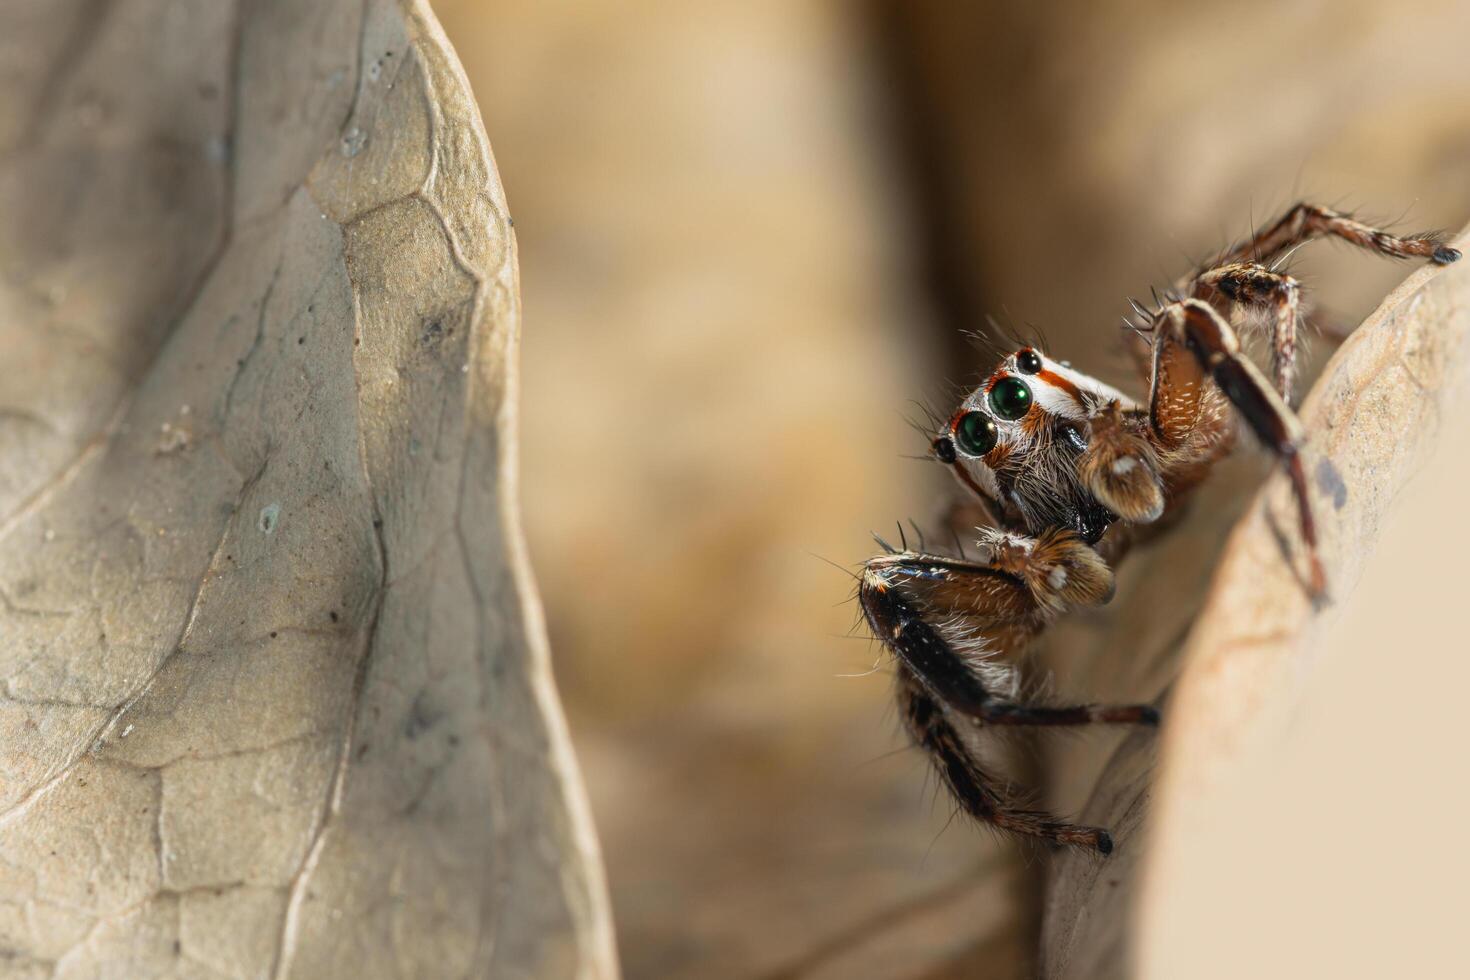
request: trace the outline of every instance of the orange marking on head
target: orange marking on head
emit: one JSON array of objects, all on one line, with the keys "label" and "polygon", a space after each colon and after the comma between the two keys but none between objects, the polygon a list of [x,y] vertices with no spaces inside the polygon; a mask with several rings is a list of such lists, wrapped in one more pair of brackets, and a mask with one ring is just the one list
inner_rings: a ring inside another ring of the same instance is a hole
[{"label": "orange marking on head", "polygon": [[1080,390],[1070,379],[1049,370],[1044,369],[1035,375],[1041,381],[1063,391],[1081,407],[1085,407],[1082,398]]}]

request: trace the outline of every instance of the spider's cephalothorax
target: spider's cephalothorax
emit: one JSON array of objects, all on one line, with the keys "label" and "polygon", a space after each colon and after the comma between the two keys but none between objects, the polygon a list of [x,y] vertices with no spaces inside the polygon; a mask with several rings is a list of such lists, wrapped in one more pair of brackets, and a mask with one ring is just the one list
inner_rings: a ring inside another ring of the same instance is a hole
[{"label": "spider's cephalothorax", "polygon": [[[978,552],[943,554],[894,550],[866,562],[859,591],[863,613],[874,635],[895,655],[901,718],[960,805],[975,818],[1028,837],[1110,853],[1113,840],[1104,829],[1069,824],[1015,803],[980,765],[966,734],[973,725],[1157,724],[1153,706],[1040,706],[1019,704],[1012,660],[1050,621],[1071,607],[1102,604],[1112,595],[1113,575],[1106,559],[1122,555],[1134,527],[1151,524],[1175,509],[1233,444],[1238,416],[1281,461],[1291,480],[1299,514],[1306,588],[1317,598],[1326,592],[1300,446],[1301,426],[1289,406],[1300,314],[1298,282],[1277,269],[1281,257],[1301,242],[1328,234],[1391,257],[1424,257],[1442,265],[1461,256],[1433,235],[1397,237],[1325,208],[1300,203],[1274,224],[1176,285],[1176,294],[1138,326],[1151,384],[1146,405],[1027,346],[1007,357],[963,402],[933,439],[933,456],[952,470],[972,506],[955,509],[956,516],[987,511],[992,526],[979,529]],[[1230,317],[1238,306],[1267,314],[1272,354],[1271,380],[1242,354]]]},{"label": "spider's cephalothorax", "polygon": [[1118,391],[1050,359],[1031,347],[1006,359],[983,385],[966,398],[934,445],[935,456],[952,467],[963,484],[1032,535],[1052,527],[1069,528],[1090,544],[1096,543],[1119,514],[1085,480],[1081,465],[1089,447],[1090,420],[1111,406],[1137,412],[1132,403]]}]

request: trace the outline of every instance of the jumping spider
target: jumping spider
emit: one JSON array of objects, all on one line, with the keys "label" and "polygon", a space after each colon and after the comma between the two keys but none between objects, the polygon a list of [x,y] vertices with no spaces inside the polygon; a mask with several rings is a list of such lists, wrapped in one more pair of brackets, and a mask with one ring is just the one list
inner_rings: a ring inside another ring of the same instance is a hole
[{"label": "jumping spider", "polygon": [[[1289,406],[1300,317],[1300,284],[1277,269],[1283,256],[1300,243],[1329,234],[1386,256],[1450,264],[1461,256],[1433,235],[1401,238],[1324,208],[1299,203],[1277,222],[1185,278],[1155,312],[1144,310],[1135,338],[1151,391],[1146,406],[1030,346],[1008,355],[942,426],[932,444],[932,456],[953,470],[966,500],[952,511],[955,531],[980,519],[978,556],[892,549],[866,562],[858,589],[862,611],[874,635],[895,655],[899,712],[913,740],[922,747],[961,808],[979,821],[1027,837],[1111,853],[1113,840],[1106,829],[1066,823],[1009,799],[1000,782],[985,772],[963,733],[967,722],[979,726],[1074,726],[1092,723],[1158,725],[1158,709],[1149,705],[1036,706],[1018,703],[1017,675],[1009,663],[1050,623],[1070,607],[1099,605],[1111,597],[1114,581],[1109,562],[1118,560],[1142,528],[1172,513],[1233,446],[1238,415],[1285,467],[1296,499],[1309,593],[1323,599],[1326,589],[1303,464],[1301,424]],[[1270,382],[1242,352],[1230,319],[1237,306],[1267,315],[1274,373]]]}]

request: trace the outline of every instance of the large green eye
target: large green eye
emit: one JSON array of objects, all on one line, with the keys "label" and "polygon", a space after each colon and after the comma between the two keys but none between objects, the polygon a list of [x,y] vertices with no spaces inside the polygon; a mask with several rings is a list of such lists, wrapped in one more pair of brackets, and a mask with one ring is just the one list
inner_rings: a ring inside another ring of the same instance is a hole
[{"label": "large green eye", "polygon": [[1009,376],[1000,380],[989,390],[989,403],[994,412],[1002,419],[1014,421],[1026,415],[1032,403],[1032,393],[1026,383],[1017,378]]},{"label": "large green eye", "polygon": [[968,455],[976,457],[983,456],[996,445],[998,434],[995,422],[985,413],[972,411],[962,417],[956,429],[956,440],[961,450]]}]

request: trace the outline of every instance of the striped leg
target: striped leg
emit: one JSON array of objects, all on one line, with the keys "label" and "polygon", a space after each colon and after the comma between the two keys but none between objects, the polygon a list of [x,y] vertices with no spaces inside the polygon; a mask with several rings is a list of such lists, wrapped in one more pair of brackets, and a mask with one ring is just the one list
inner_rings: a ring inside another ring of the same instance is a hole
[{"label": "striped leg", "polygon": [[[1163,382],[1156,372],[1151,411],[1162,441],[1183,444],[1189,437],[1189,405],[1199,397],[1200,377],[1208,377],[1234,406],[1263,444],[1277,455],[1287,470],[1298,505],[1300,530],[1308,563],[1310,589],[1315,598],[1326,596],[1326,578],[1317,549],[1316,527],[1300,451],[1303,434],[1299,420],[1251,361],[1242,352],[1234,330],[1214,307],[1200,300],[1191,299],[1167,305],[1156,317],[1156,365],[1170,364],[1173,374]],[[1189,360],[1194,362],[1196,378],[1188,377]],[[1177,388],[1191,392],[1190,397],[1179,397]]]},{"label": "striped leg", "polygon": [[1295,375],[1297,347],[1300,319],[1300,286],[1295,278],[1268,269],[1255,262],[1239,262],[1218,267],[1201,274],[1197,281],[1196,298],[1209,299],[1214,292],[1230,303],[1266,310],[1272,315],[1270,333],[1273,377],[1277,393],[1290,405]]},{"label": "striped leg", "polygon": [[1396,258],[1428,258],[1438,264],[1449,264],[1460,258],[1460,251],[1444,244],[1439,235],[1429,234],[1401,237],[1363,223],[1349,215],[1323,207],[1302,202],[1295,205],[1274,224],[1219,256],[1207,265],[1206,269],[1247,261],[1269,265],[1284,252],[1301,243],[1325,236],[1337,237],[1356,246]]},{"label": "striped leg", "polygon": [[876,557],[865,568],[860,589],[861,606],[871,630],[898,660],[898,698],[905,725],[965,810],[976,819],[1016,834],[1108,852],[1113,844],[1104,830],[1069,824],[1011,801],[985,771],[961,734],[958,718],[975,725],[1157,724],[1158,712],[1149,705],[1027,706],[1015,702],[1017,683],[1003,655],[1017,653],[1049,620],[1068,606],[1098,604],[1112,593],[1112,574],[1095,552],[1069,531],[1052,531],[1034,539],[993,530],[979,543],[985,560],[977,562],[904,551]]},{"label": "striped leg", "polygon": [[1114,849],[1111,836],[1105,829],[1062,822],[1041,811],[1011,802],[996,781],[985,772],[940,703],[907,667],[899,663],[896,694],[903,722],[914,741],[929,754],[934,767],[962,808],[974,818],[1006,831],[1026,837],[1091,849],[1106,856]]}]

